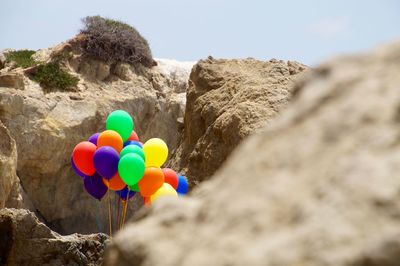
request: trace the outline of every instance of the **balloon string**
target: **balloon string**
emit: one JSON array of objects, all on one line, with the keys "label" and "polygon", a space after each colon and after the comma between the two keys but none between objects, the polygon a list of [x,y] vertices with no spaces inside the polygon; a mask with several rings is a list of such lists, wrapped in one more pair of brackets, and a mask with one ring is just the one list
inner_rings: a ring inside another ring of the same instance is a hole
[{"label": "balloon string", "polygon": [[111,239],[112,237],[112,215],[111,202],[110,193],[110,189],[108,189],[107,194],[108,194],[109,212],[109,233]]},{"label": "balloon string", "polygon": [[122,200],[123,205],[122,208],[122,212],[120,221],[119,228],[122,229],[123,217],[124,217],[125,211],[126,201],[124,200]]},{"label": "balloon string", "polygon": [[117,230],[121,229],[119,228],[120,220],[120,204],[121,200],[119,196],[118,198],[118,202],[117,207],[118,208],[117,215],[117,223],[116,221]]},{"label": "balloon string", "polygon": [[121,227],[123,228],[125,223],[125,219],[127,211],[128,201],[126,201],[125,204],[124,209],[124,213],[123,217],[122,226]]},{"label": "balloon string", "polygon": [[128,191],[126,199],[125,211],[124,212],[123,221],[122,226],[124,226],[126,217],[127,209],[128,208],[129,196],[130,190],[128,186]]},{"label": "balloon string", "polygon": [[122,210],[120,222],[120,225],[119,226],[121,230],[123,227],[123,221],[125,213],[125,211],[126,201],[124,197],[122,200]]}]

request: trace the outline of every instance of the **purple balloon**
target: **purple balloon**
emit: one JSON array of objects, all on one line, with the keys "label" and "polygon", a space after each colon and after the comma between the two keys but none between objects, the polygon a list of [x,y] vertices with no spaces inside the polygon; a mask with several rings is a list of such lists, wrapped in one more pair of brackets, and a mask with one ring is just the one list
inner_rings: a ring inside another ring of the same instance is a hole
[{"label": "purple balloon", "polygon": [[143,148],[143,145],[137,141],[129,140],[124,143],[124,147],[128,146],[129,145],[136,145],[140,147],[141,148]]},{"label": "purple balloon", "polygon": [[71,155],[71,159],[70,159],[72,167],[76,174],[82,178],[83,179],[87,176],[78,169],[73,161],[73,157]]},{"label": "purple balloon", "polygon": [[102,180],[102,177],[97,173],[95,173],[95,174],[91,176],[87,176],[84,180],[84,187],[89,194],[95,198],[99,200],[107,193],[108,189],[104,184]]},{"label": "purple balloon", "polygon": [[103,177],[107,179],[110,179],[117,173],[118,169],[119,157],[119,153],[113,148],[109,146],[103,146],[96,150],[96,151],[93,158],[94,166],[97,172]]},{"label": "purple balloon", "polygon": [[96,145],[97,147],[97,141],[100,134],[101,133],[97,133],[93,134],[93,135],[89,137],[88,141]]},{"label": "purple balloon", "polygon": [[123,200],[129,199],[133,197],[136,193],[137,192],[128,189],[128,186],[125,187],[125,188],[119,191],[116,191],[117,195]]}]

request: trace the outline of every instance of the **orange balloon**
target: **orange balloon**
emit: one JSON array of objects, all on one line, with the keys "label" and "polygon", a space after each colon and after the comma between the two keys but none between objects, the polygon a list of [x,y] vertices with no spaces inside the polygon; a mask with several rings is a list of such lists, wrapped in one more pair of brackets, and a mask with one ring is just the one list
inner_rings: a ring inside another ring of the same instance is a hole
[{"label": "orange balloon", "polygon": [[116,131],[110,130],[106,130],[99,135],[97,142],[97,146],[99,147],[106,146],[110,146],[114,148],[119,154],[123,147],[123,142],[122,138]]},{"label": "orange balloon", "polygon": [[103,183],[111,190],[118,191],[124,189],[126,185],[120,177],[118,173],[117,173],[109,180],[103,178]]},{"label": "orange balloon", "polygon": [[144,197],[144,206],[150,206],[151,204],[151,202],[150,197]]},{"label": "orange balloon", "polygon": [[164,181],[164,175],[161,169],[156,167],[147,167],[143,176],[138,183],[139,189],[140,192],[143,197],[149,197],[153,194],[163,185]]}]

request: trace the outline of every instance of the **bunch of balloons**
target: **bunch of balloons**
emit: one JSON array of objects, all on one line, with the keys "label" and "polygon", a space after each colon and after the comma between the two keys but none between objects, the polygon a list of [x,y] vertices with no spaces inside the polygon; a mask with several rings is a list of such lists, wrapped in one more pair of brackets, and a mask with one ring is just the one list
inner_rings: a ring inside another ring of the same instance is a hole
[{"label": "bunch of balloons", "polygon": [[185,177],[176,173],[175,171],[169,168],[161,168],[168,156],[168,148],[165,142],[158,138],[152,138],[142,144],[134,130],[134,124],[131,116],[126,112],[122,110],[116,110],[109,115],[106,121],[106,130],[100,133],[93,134],[87,141],[83,141],[76,145],[72,153],[71,160],[71,164],[74,170],[83,180],[85,190],[96,199],[101,200],[108,191],[115,191],[118,196],[123,200],[127,201],[138,192],[143,198],[145,205],[149,205],[162,197],[175,197],[188,193],[188,183]]}]

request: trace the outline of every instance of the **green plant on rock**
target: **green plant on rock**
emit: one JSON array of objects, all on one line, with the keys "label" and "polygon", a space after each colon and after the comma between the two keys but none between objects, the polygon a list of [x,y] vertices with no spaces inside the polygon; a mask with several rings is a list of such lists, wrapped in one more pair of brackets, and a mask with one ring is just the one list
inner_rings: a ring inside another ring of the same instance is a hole
[{"label": "green plant on rock", "polygon": [[82,19],[84,27],[80,32],[86,36],[86,40],[84,44],[84,55],[93,58],[99,59],[111,64],[119,62],[123,62],[133,65],[141,64],[147,67],[151,67],[155,64],[147,40],[143,38],[135,28],[125,23],[115,20],[105,18],[98,16],[89,16]]},{"label": "green plant on rock", "polygon": [[79,80],[78,78],[73,76],[59,67],[59,65],[55,63],[46,63],[48,64],[38,65],[36,72],[32,76],[32,80],[37,82],[44,88],[48,90],[58,89],[65,90],[72,88],[76,86]]},{"label": "green plant on rock", "polygon": [[33,54],[35,54],[35,51],[31,50],[19,50],[15,51],[11,51],[6,53],[6,62],[15,62],[18,68],[19,67],[26,68],[39,64],[32,57]]}]

